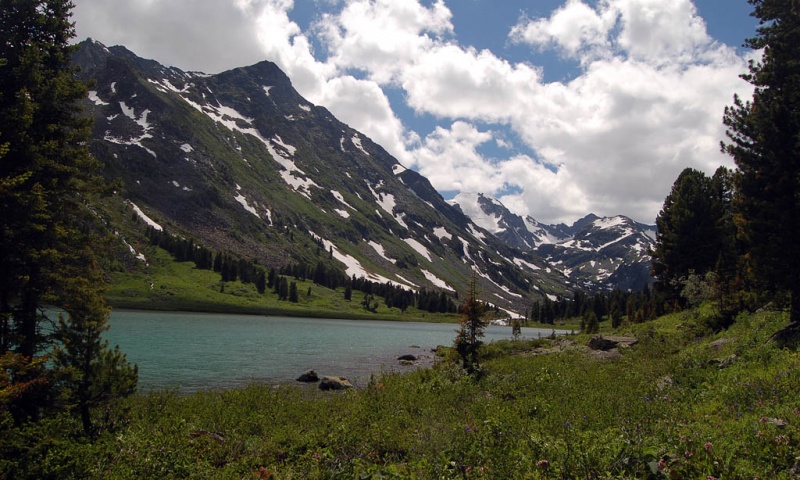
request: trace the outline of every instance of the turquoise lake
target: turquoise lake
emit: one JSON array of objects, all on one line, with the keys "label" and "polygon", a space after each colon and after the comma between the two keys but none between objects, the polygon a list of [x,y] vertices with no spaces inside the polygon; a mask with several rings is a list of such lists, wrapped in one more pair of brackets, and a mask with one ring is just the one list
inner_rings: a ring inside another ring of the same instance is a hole
[{"label": "turquoise lake", "polygon": [[[438,345],[452,345],[458,325],[432,323],[322,319],[190,313],[127,311],[119,310],[112,313],[110,330],[104,335],[112,346],[118,344],[131,362],[139,365],[139,390],[176,389],[182,392],[239,387],[255,382],[275,384],[292,381],[307,370],[314,370],[320,375],[335,375],[347,377],[357,386],[366,384],[371,373],[406,370],[413,367],[400,366],[397,356],[408,354],[423,358],[422,365],[430,364],[433,357],[431,350]],[[502,326],[488,326],[484,341],[511,339],[511,328]],[[523,328],[523,338],[535,338],[551,335],[552,329]]]}]

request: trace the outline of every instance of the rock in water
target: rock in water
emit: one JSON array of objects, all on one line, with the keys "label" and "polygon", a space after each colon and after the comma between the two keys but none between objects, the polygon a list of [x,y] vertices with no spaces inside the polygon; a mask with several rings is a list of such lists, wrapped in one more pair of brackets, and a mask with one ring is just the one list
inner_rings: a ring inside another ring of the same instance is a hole
[{"label": "rock in water", "polygon": [[353,388],[353,386],[347,378],[335,376],[326,376],[321,379],[319,386],[320,390],[341,390],[346,389]]},{"label": "rock in water", "polygon": [[310,370],[299,376],[296,380],[300,382],[311,383],[318,382],[320,379],[317,373],[313,370]]}]

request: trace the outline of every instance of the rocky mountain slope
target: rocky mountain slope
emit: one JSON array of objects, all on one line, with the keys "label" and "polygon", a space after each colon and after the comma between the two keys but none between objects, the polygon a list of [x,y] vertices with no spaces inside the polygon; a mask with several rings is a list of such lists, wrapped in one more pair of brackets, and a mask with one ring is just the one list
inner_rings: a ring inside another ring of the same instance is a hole
[{"label": "rocky mountain slope", "polygon": [[520,313],[533,299],[570,292],[571,281],[530,249],[523,251],[495,237],[441,197],[424,177],[406,168],[368,137],[337,120],[325,109],[309,103],[294,90],[288,77],[273,63],[265,62],[212,75],[183,71],[140,58],[123,47],[107,47],[93,40],[83,41],[74,57],[84,79],[94,82],[84,107],[95,120],[91,150],[104,166],[106,177],[122,182],[120,211],[152,226],[193,240],[198,244],[272,266],[302,263],[328,262],[352,276],[418,289],[441,289],[450,293],[463,292],[475,271],[484,300]]},{"label": "rocky mountain slope", "polygon": [[639,290],[650,281],[649,271],[651,258],[647,253],[655,240],[655,227],[638,223],[625,216],[601,217],[591,214],[568,226],[563,224],[551,225],[542,224],[530,217],[523,218],[512,213],[499,201],[481,194],[459,193],[451,202],[476,223],[509,245],[524,251],[532,251],[546,259],[553,267],[564,274],[577,286],[588,290],[618,288],[625,290]]}]

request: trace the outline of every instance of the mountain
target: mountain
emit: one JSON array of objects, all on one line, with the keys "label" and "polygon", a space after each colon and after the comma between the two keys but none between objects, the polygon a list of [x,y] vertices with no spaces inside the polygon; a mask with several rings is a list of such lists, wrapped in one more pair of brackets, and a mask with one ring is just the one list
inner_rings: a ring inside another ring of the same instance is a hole
[{"label": "mountain", "polygon": [[[121,203],[116,218],[130,217],[153,228],[163,229],[203,246],[272,267],[323,262],[345,271],[348,275],[403,286],[409,289],[441,289],[452,294],[465,291],[474,271],[484,300],[518,313],[543,294],[558,295],[571,291],[570,280],[530,249],[523,251],[499,239],[444,200],[425,178],[404,166],[368,137],[336,119],[330,112],[303,99],[277,65],[267,61],[213,75],[183,71],[141,58],[120,45],[109,48],[90,39],[81,43],[73,58],[83,79],[93,84],[84,108],[94,121],[91,151],[104,165],[104,176],[120,184]],[[134,259],[137,246],[124,237]]]},{"label": "mountain", "polygon": [[650,281],[649,270],[651,260],[648,252],[654,243],[655,227],[638,223],[625,216],[601,217],[591,214],[577,221],[572,225],[544,225],[529,217],[523,218],[511,212],[499,201],[483,194],[459,193],[450,202],[476,223],[510,246],[539,254],[571,280],[576,286],[590,290],[617,288],[624,290],[639,290]]}]

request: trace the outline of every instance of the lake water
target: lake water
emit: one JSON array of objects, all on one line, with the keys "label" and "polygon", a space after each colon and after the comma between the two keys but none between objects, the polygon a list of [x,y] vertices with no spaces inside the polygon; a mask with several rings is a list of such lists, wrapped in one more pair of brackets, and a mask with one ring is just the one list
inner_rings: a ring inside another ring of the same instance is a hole
[{"label": "lake water", "polygon": [[[173,388],[183,392],[244,386],[253,382],[277,383],[290,382],[306,371],[313,369],[320,375],[337,375],[349,378],[357,385],[364,385],[370,374],[412,368],[400,366],[397,357],[404,354],[427,357],[428,364],[433,360],[432,349],[439,345],[452,346],[458,324],[296,318],[194,313],[152,312],[114,310],[111,316],[110,329],[105,335],[112,346],[118,344],[129,360],[139,365],[139,385],[141,390]],[[488,326],[484,338],[485,342],[511,338],[511,327]],[[535,338],[551,335],[552,329],[523,328],[522,338]]]}]

